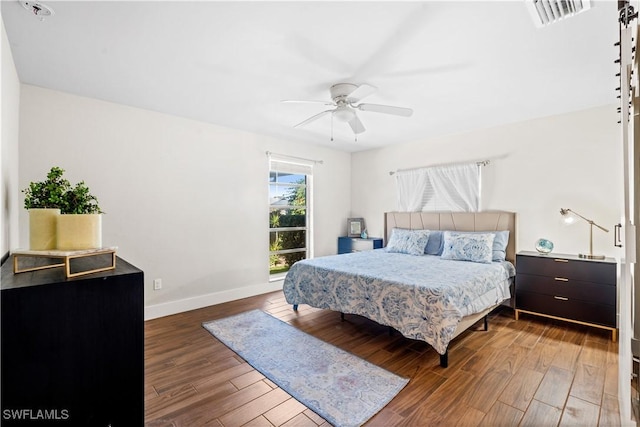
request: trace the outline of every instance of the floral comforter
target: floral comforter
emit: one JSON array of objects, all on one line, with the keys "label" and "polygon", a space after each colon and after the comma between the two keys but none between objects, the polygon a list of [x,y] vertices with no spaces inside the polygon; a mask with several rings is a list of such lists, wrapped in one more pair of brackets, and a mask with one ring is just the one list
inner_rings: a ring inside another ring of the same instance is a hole
[{"label": "floral comforter", "polygon": [[298,261],[292,266],[285,279],[283,289],[286,300],[291,304],[307,304],[318,308],[335,310],[344,313],[361,315],[384,325],[390,326],[409,338],[426,341],[440,354],[444,354],[461,318],[481,311],[510,297],[509,281],[515,274],[515,267],[510,262],[493,262],[489,264],[441,259],[441,257],[428,255],[418,256],[387,252],[382,249]]}]

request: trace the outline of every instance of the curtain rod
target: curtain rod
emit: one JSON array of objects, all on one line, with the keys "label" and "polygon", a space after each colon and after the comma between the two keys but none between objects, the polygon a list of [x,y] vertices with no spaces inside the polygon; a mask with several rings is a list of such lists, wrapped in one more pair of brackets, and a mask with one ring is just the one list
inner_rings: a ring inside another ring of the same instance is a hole
[{"label": "curtain rod", "polygon": [[318,160],[310,159],[299,157],[282,154],[276,153],[270,151],[266,151],[266,155],[269,156],[274,155],[289,159],[301,160],[304,161],[311,162],[319,164],[323,164],[323,160]]},{"label": "curtain rod", "polygon": [[[389,175],[393,175],[398,172],[407,171],[426,168],[432,167],[447,166],[454,166],[458,165],[467,164],[468,163],[457,163],[453,164],[447,164],[437,165],[422,167],[406,169],[403,169],[389,172]],[[490,164],[490,160],[481,160],[483,161],[479,161],[475,162],[477,166],[486,166]],[[471,163],[473,162],[468,162]]]}]

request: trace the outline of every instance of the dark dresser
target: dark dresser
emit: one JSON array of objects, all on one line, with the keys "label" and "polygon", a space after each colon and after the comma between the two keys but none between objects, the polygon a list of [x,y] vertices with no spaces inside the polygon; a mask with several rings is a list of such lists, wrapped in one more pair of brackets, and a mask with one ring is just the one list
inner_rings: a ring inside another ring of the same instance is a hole
[{"label": "dark dresser", "polygon": [[543,255],[536,252],[519,252],[516,258],[516,306],[515,315],[517,320],[520,313],[526,313],[553,318],[610,330],[614,342],[617,338],[616,320],[617,302],[617,265],[615,259],[594,260],[584,259],[574,255],[554,254]]},{"label": "dark dresser", "polygon": [[14,274],[11,257],[2,265],[0,302],[1,308],[1,425],[6,426],[42,425],[83,426],[144,426],[144,287],[143,272],[120,258],[116,259],[115,270],[66,279],[63,268],[59,268]]}]

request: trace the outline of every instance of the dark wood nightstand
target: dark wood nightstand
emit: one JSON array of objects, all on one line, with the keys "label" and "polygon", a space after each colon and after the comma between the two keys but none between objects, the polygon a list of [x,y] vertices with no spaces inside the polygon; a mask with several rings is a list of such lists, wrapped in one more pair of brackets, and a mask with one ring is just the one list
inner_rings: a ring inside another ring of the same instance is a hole
[{"label": "dark wood nightstand", "polygon": [[614,343],[617,338],[616,320],[617,292],[616,286],[617,278],[617,265],[615,259],[593,260],[584,259],[574,255],[556,254],[543,255],[536,252],[523,251],[516,255],[516,282],[515,286],[516,300],[515,316],[517,321],[520,313],[527,313],[610,330]]}]

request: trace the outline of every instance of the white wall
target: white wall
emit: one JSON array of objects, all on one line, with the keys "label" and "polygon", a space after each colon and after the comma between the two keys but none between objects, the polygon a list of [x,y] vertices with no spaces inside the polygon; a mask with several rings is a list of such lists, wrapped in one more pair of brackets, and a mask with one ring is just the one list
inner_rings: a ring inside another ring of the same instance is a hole
[{"label": "white wall", "polygon": [[[512,210],[519,213],[518,250],[533,250],[535,240],[544,236],[554,241],[557,253],[576,253],[588,250],[588,225],[582,222],[568,228],[561,225],[558,209],[567,206],[610,228],[620,220],[622,201],[621,151],[615,106],[610,106],[467,133],[403,144],[351,154],[322,147],[271,138],[158,113],[23,85],[20,100],[19,190],[26,187],[30,181],[42,179],[53,164],[63,167],[72,182],[85,179],[107,213],[103,219],[103,244],[119,246],[118,254],[145,271],[145,300],[148,318],[276,289],[280,284],[268,284],[267,150],[325,161],[316,167],[314,179],[315,203],[315,256],[336,253],[336,237],[345,232],[345,219],[350,216],[365,217],[370,236],[383,235],[382,212],[396,209],[395,182],[389,171],[435,164],[491,159],[491,164],[483,170],[483,210]],[[613,235],[595,231],[595,250],[610,256],[621,255],[612,245]],[[20,208],[20,246],[26,247],[28,237],[26,212]],[[163,279],[163,290],[152,291],[152,279]]]},{"label": "white wall", "polygon": [[483,189],[482,210],[506,210],[518,212],[518,250],[535,250],[535,241],[542,236],[555,242],[554,252],[574,254],[588,251],[589,224],[581,221],[569,227],[562,225],[558,211],[561,207],[570,208],[610,229],[610,234],[594,229],[594,252],[617,257],[623,253],[613,246],[613,225],[619,222],[622,215],[622,149],[615,105],[598,108],[466,133],[430,139],[379,149],[356,153],[352,157],[352,215],[365,217],[371,235],[383,235],[383,212],[397,209],[395,178],[389,175],[389,171],[440,164],[491,159],[491,164],[483,169]]},{"label": "white wall", "polygon": [[18,183],[18,157],[20,85],[3,22],[0,14],[0,35],[1,39],[0,50],[1,61],[0,76],[0,125],[1,151],[0,174],[2,178],[2,184],[0,200],[0,256],[4,256],[13,248],[18,245],[18,214],[22,202],[19,198]]},{"label": "white wall", "polygon": [[[177,117],[35,87],[23,84],[21,97],[20,144],[20,188],[25,188],[30,181],[43,179],[54,164],[65,169],[67,178],[73,183],[83,179],[98,198],[103,211],[103,246],[118,246],[118,255],[145,271],[145,302],[148,318],[276,289],[282,284],[268,284],[268,151],[325,161],[314,172],[315,221],[314,246],[316,256],[336,253],[336,237],[345,232],[350,206],[350,171],[350,154],[326,148],[271,138]],[[20,216],[20,243],[27,246],[27,213],[22,209]],[[152,291],[153,278],[162,278],[163,290]]]}]

